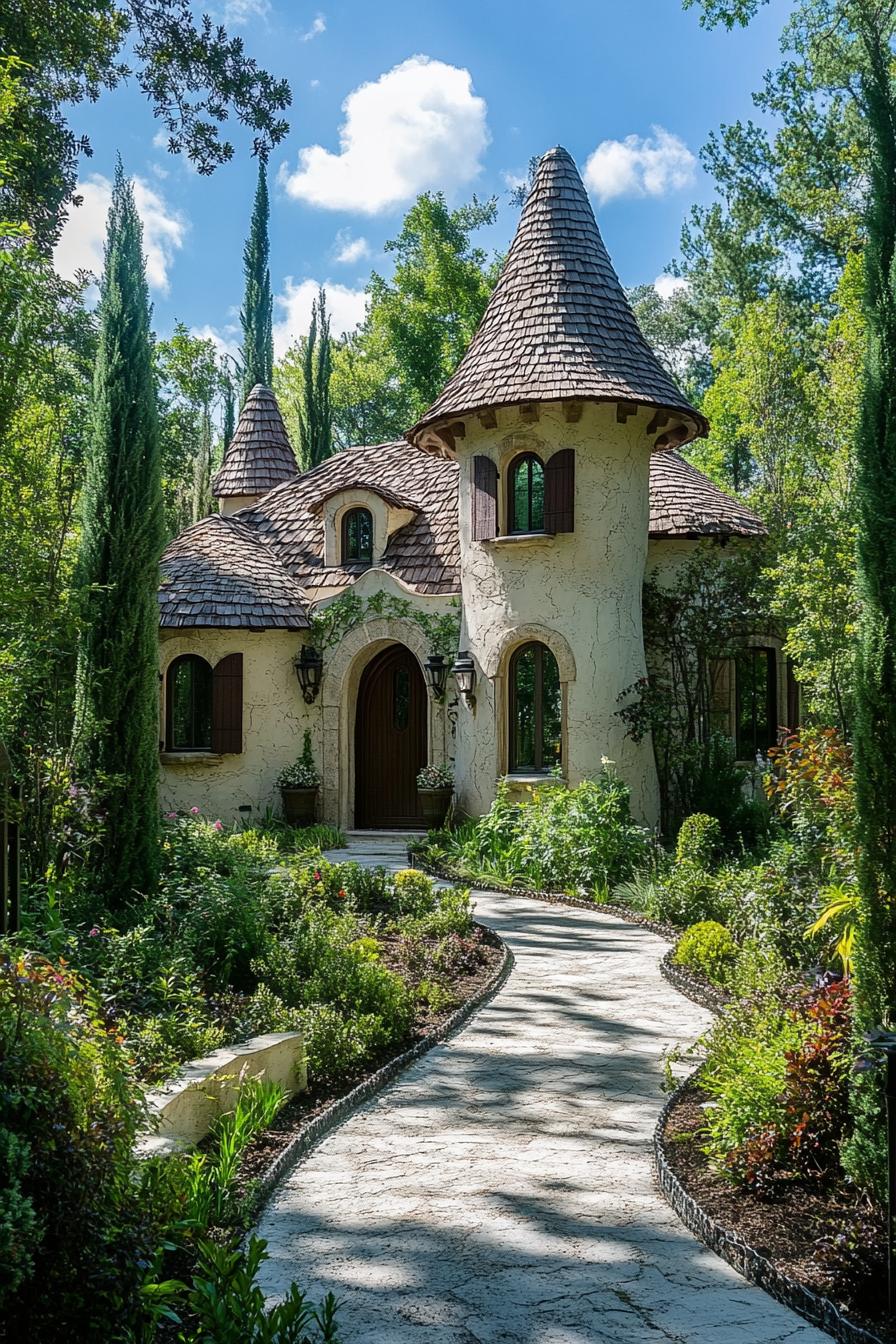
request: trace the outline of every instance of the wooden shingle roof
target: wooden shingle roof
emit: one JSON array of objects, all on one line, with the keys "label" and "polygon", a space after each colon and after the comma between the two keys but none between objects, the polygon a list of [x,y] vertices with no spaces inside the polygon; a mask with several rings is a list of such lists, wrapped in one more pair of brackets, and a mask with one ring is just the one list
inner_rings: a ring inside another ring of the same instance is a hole
[{"label": "wooden shingle roof", "polygon": [[256,384],[247,397],[231,442],[226,450],[222,464],[212,481],[212,493],[216,498],[240,496],[260,495],[298,474],[298,465],[273,391],[261,384]]},{"label": "wooden shingle roof", "polygon": [[415,512],[415,517],[392,535],[379,566],[419,593],[456,593],[459,589],[459,558],[457,528],[457,464],[440,460],[404,441],[344,450],[292,481],[283,484],[260,501],[235,515],[268,543],[286,569],[307,591],[351,582],[363,567],[324,568],[324,524],[318,504],[343,489],[366,488]]},{"label": "wooden shingle roof", "polygon": [[161,560],[162,581],[159,592],[160,622],[161,628],[185,628],[302,629],[310,625],[306,600],[299,584],[287,574],[277,559],[250,528],[235,518],[214,515],[195,524],[170,543]]},{"label": "wooden shingle roof", "polygon": [[609,258],[578,170],[568,151],[557,146],[542,158],[500,277],[472,341],[450,381],[407,437],[416,443],[424,429],[477,411],[514,404],[572,399],[632,402],[683,413],[688,438],[707,432],[705,419],[689,405],[642,335]]},{"label": "wooden shingle roof", "polygon": [[655,453],[651,458],[649,536],[655,538],[667,537],[694,538],[709,536],[730,536],[757,537],[766,535],[767,528],[754,513],[725,493],[695,467],[675,452]]}]

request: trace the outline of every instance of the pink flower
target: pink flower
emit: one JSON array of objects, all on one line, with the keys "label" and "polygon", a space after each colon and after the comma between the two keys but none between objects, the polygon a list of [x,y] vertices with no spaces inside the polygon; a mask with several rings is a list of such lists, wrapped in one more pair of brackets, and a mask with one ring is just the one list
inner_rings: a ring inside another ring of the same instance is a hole
[{"label": "pink flower", "polygon": [[321,881],[321,874],[319,870],[316,870],[314,874],[314,879],[317,883]]},{"label": "pink flower", "polygon": [[214,822],[214,829],[219,832],[224,829],[223,824],[220,819]]},{"label": "pink flower", "polygon": [[177,818],[177,813],[174,811],[170,811],[165,814],[166,818],[170,820]]},{"label": "pink flower", "polygon": [[94,937],[99,936],[100,930],[97,926],[93,926],[89,931],[88,937]]},{"label": "pink flower", "polygon": [[191,815],[200,815],[200,808],[197,806],[195,806],[190,809]]}]

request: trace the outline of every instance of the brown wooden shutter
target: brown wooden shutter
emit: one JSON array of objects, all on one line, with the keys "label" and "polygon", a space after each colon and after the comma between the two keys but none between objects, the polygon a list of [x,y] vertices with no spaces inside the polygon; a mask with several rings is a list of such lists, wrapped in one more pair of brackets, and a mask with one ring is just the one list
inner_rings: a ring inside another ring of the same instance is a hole
[{"label": "brown wooden shutter", "polygon": [[473,540],[480,541],[494,538],[497,534],[497,495],[498,491],[497,466],[488,456],[478,455],[473,458],[473,502],[472,535]]},{"label": "brown wooden shutter", "polygon": [[234,653],[219,660],[213,671],[212,700],[212,733],[211,744],[213,752],[224,754],[242,753],[243,653]]},{"label": "brown wooden shutter", "polygon": [[544,521],[545,531],[551,533],[568,533],[574,531],[575,457],[572,448],[556,452],[545,464],[545,498]]}]

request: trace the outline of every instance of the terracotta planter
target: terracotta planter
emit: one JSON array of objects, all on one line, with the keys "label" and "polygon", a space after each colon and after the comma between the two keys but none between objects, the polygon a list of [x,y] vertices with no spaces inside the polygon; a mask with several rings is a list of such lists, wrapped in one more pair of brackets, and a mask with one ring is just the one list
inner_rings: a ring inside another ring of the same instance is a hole
[{"label": "terracotta planter", "polygon": [[421,815],[427,829],[440,829],[444,823],[452,797],[453,789],[449,787],[433,789],[418,788],[417,792],[420,803]]},{"label": "terracotta planter", "polygon": [[318,792],[318,788],[293,788],[281,787],[281,794],[283,813],[285,819],[289,824],[297,826],[305,826],[314,824],[316,800]]}]

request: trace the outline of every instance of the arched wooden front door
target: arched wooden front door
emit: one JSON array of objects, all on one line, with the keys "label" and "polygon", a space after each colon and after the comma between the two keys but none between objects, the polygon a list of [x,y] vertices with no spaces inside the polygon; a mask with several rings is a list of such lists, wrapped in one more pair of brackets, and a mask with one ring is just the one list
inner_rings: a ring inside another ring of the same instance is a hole
[{"label": "arched wooden front door", "polygon": [[361,828],[413,828],[422,825],[416,789],[416,774],[426,762],[427,749],[425,684],[417,660],[404,645],[392,645],[375,657],[364,671],[358,693],[355,739],[355,825]]}]

